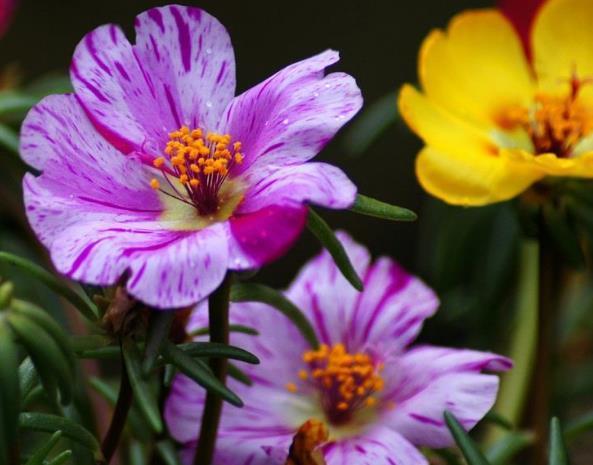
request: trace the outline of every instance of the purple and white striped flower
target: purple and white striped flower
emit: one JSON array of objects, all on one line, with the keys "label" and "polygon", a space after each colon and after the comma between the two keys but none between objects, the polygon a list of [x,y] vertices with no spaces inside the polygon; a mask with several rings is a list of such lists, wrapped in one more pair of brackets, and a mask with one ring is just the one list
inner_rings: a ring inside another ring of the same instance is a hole
[{"label": "purple and white striped flower", "polygon": [[[231,342],[257,354],[263,364],[245,369],[254,382],[252,388],[229,379],[230,386],[244,399],[245,408],[224,407],[215,461],[216,465],[283,465],[294,433],[308,418],[323,421],[329,427],[330,441],[321,448],[328,465],[426,465],[427,461],[416,447],[425,446],[438,448],[451,445],[452,439],[443,421],[443,410],[450,410],[469,430],[493,407],[500,381],[496,375],[485,373],[508,370],[513,364],[506,358],[492,353],[428,346],[408,347],[420,331],[424,320],[434,314],[438,305],[437,297],[425,284],[388,258],[380,258],[371,264],[368,251],[344,234],[339,234],[358,272],[364,279],[365,290],[359,294],[343,277],[326,251],[307,264],[285,294],[307,314],[323,346],[313,351],[287,318],[263,304],[232,304],[231,321],[258,329],[260,336],[233,333]],[[166,405],[165,416],[172,436],[183,445],[184,463],[191,463],[204,400],[204,392],[185,376],[177,376]],[[207,312],[201,307],[190,319],[190,329],[207,326]]]},{"label": "purple and white striped flower", "polygon": [[150,10],[136,17],[136,44],[131,44],[117,25],[104,25],[87,34],[76,49],[70,70],[75,94],[50,96],[32,109],[22,127],[21,152],[25,161],[43,173],[38,177],[27,175],[24,180],[24,195],[29,221],[60,272],[74,279],[99,285],[112,285],[126,275],[129,293],[157,309],[193,305],[218,287],[227,270],[253,269],[282,255],[300,234],[306,220],[306,202],[340,210],[353,204],[357,189],[341,170],[325,163],[307,163],[361,107],[362,97],[353,77],[342,73],[325,74],[324,69],[338,61],[338,54],[330,50],[290,66],[235,98],[235,63],[233,49],[225,28],[213,17],[199,9],[174,5]]}]

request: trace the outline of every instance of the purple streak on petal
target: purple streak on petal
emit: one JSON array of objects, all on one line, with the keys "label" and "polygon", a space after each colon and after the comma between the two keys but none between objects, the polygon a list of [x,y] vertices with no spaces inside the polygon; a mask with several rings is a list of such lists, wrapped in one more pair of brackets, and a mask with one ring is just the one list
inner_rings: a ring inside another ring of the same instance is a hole
[{"label": "purple streak on petal", "polygon": [[220,68],[220,70],[216,79],[216,83],[219,84],[222,80],[227,65],[226,61],[224,62],[223,62]]},{"label": "purple streak on petal", "polygon": [[83,250],[77,257],[73,263],[70,269],[67,273],[68,276],[74,275],[80,267],[88,258],[93,249],[103,241],[113,238],[108,236],[93,242],[86,246]]},{"label": "purple streak on petal", "polygon": [[332,310],[326,308],[322,310],[319,305],[318,298],[309,286],[308,292],[310,292],[311,296],[312,305],[311,309],[314,317],[315,326],[323,343],[328,344],[328,346],[332,342],[328,332],[326,324],[324,318],[324,312],[328,312]]},{"label": "purple streak on petal", "polygon": [[421,415],[413,413],[410,413],[409,416],[414,419],[422,423],[431,425],[441,427],[444,425],[444,421],[437,420]]},{"label": "purple streak on petal", "polygon": [[166,98],[170,111],[173,116],[176,123],[176,127],[179,128],[181,127],[182,123],[176,108],[176,103],[172,95],[170,87],[166,83],[164,86],[164,90]]},{"label": "purple streak on petal", "polygon": [[153,20],[157,25],[163,34],[165,31],[165,26],[164,28],[163,18],[158,8],[153,8],[149,10],[148,10],[146,14],[147,14],[149,18]]},{"label": "purple streak on petal", "polygon": [[183,19],[180,12],[176,7],[171,6],[170,11],[175,20],[178,31],[179,49],[182,62],[186,72],[189,72],[191,68],[191,44],[189,28],[187,23]]}]

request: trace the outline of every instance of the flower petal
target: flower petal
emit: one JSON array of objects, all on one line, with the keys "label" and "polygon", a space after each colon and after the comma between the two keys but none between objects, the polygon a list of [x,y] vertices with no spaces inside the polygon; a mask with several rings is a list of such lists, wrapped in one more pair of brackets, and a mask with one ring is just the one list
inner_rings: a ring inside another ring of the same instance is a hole
[{"label": "flower petal", "polygon": [[534,65],[538,78],[544,86],[556,87],[563,83],[568,91],[568,81],[576,73],[579,78],[589,78],[593,73],[593,49],[589,46],[593,41],[593,31],[591,27],[593,20],[593,3],[588,0],[555,0],[545,2],[536,17],[531,36],[534,55]]},{"label": "flower petal", "polygon": [[464,205],[480,205],[509,199],[520,193],[534,182],[546,176],[541,168],[525,161],[502,156],[495,137],[457,118],[436,105],[410,86],[404,86],[399,96],[399,108],[406,121],[428,146],[419,155],[416,165],[417,176],[423,187],[432,194],[449,203]]},{"label": "flower petal", "polygon": [[233,216],[228,222],[229,250],[230,257],[229,266],[234,270],[255,269],[284,255],[300,235],[306,223],[307,213],[306,207],[296,205],[284,206],[270,205],[255,211]]},{"label": "flower petal", "polygon": [[[217,448],[214,460],[217,465],[284,465],[287,457],[292,438],[292,433],[288,434],[281,434],[276,436],[271,432],[263,437],[236,437],[232,435],[227,437],[222,436],[217,439]],[[181,453],[181,460],[184,465],[191,465],[195,453],[196,443],[190,443],[185,445]]]},{"label": "flower petal", "polygon": [[457,116],[486,127],[494,125],[501,110],[518,105],[527,106],[532,100],[534,85],[529,66],[523,51],[521,42],[510,22],[497,10],[475,10],[459,14],[452,20],[446,32],[435,30],[425,39],[419,57],[419,73],[422,86],[430,99]]},{"label": "flower petal", "polygon": [[364,290],[359,297],[350,324],[350,328],[347,339],[350,347],[359,348],[370,346],[382,354],[399,352],[416,339],[425,320],[435,313],[439,304],[438,298],[431,289],[424,284],[420,279],[410,274],[390,258],[385,257],[377,259],[364,275]]},{"label": "flower petal", "polygon": [[396,430],[416,446],[445,447],[451,445],[453,441],[443,419],[444,410],[449,410],[456,416],[465,428],[469,430],[488,412],[495,402],[499,383],[498,376],[480,373],[484,371],[505,371],[511,368],[512,362],[506,358],[495,354],[474,351],[425,346],[412,349],[395,362],[385,364],[384,378],[394,380],[394,384],[385,391],[383,400],[394,402],[393,409],[384,414],[383,422]]},{"label": "flower petal", "polygon": [[37,179],[27,175],[24,183],[25,201],[30,223],[40,239],[49,249],[52,260],[58,271],[72,279],[98,285],[113,285],[128,271],[127,287],[129,292],[143,302],[154,307],[163,309],[181,307],[193,304],[210,294],[221,282],[227,269],[228,257],[226,234],[222,225],[217,225],[195,232],[166,231],[153,219],[146,219],[140,214],[123,213],[115,208],[97,208],[93,202],[80,201],[80,196],[66,198],[43,178]]},{"label": "flower petal", "polygon": [[370,256],[366,249],[352,240],[347,234],[339,231],[338,235],[359,275],[363,277],[364,289],[362,293],[357,292],[345,279],[326,250],[305,265],[287,292],[287,296],[306,313],[316,330],[320,341],[329,345],[344,342],[350,351],[373,349],[379,352],[396,353],[405,348],[417,335],[425,319],[432,315],[438,307],[438,301],[434,293],[417,278],[410,275],[391,259],[381,258],[369,267]]},{"label": "flower petal", "polygon": [[[306,314],[316,330],[320,342],[332,345],[339,342],[345,342],[350,335],[352,319],[360,293],[343,277],[329,253],[324,249],[320,254],[308,262],[301,270],[285,294],[292,301]],[[352,263],[360,276],[364,276],[369,266],[370,258],[368,250],[351,239],[346,233],[338,232],[337,235],[349,256]]]},{"label": "flower petal", "polygon": [[24,200],[30,224],[43,244],[48,248],[57,270],[76,280],[99,285],[112,285],[129,271],[128,291],[147,304],[160,308],[179,307],[192,304],[206,296],[222,281],[228,262],[228,249],[224,225],[216,225],[197,232],[168,231],[158,220],[163,208],[157,195],[149,186],[150,172],[139,162],[118,152],[101,137],[91,124],[74,95],[47,97],[30,112],[23,124],[21,144],[21,152],[25,160],[43,172],[38,178],[28,174],[24,180]]},{"label": "flower petal", "polygon": [[[308,418],[301,411],[311,403],[299,395],[291,393],[286,389],[286,384],[298,378],[298,371],[302,366],[302,354],[309,346],[288,318],[269,306],[256,303],[232,303],[230,310],[230,322],[256,328],[261,333],[257,336],[231,332],[230,343],[243,348],[259,357],[261,365],[242,365],[241,369],[252,378],[254,384],[250,388],[233,379],[228,380],[229,387],[241,397],[245,404],[241,410],[225,403],[220,429],[220,438],[231,438],[238,443],[253,437],[260,440],[256,450],[252,443],[252,453],[265,445],[272,445],[275,437],[291,438],[298,426]],[[165,417],[173,437],[179,442],[190,443],[196,440],[200,424],[205,391],[183,375],[176,377],[165,407]],[[186,330],[190,331],[208,326],[208,303],[204,300],[193,313]],[[228,452],[219,443],[220,454],[228,458]],[[202,335],[195,340],[206,340]]]},{"label": "flower petal", "polygon": [[163,151],[169,131],[176,130],[183,124],[210,126],[204,129],[212,129],[235,92],[235,76],[233,51],[226,29],[214,18],[199,9],[174,5],[150,10],[137,17],[137,44],[133,47],[119,28],[114,25],[102,26],[87,34],[76,49],[71,66],[71,76],[76,93],[95,124],[111,143],[125,152],[140,151],[154,155]]},{"label": "flower petal", "polygon": [[143,67],[161,84],[172,83],[176,93],[180,122],[196,127],[200,126],[207,130],[217,129],[222,113],[235,94],[236,78],[234,53],[230,38],[225,28],[218,20],[201,9],[177,5],[170,5],[149,10],[136,17],[136,28],[137,40],[135,50],[140,56]]},{"label": "flower petal", "polygon": [[338,53],[333,51],[327,51],[318,55],[294,64],[280,71],[270,78],[234,99],[225,112],[226,131],[242,143],[245,156],[243,164],[235,169],[238,173],[271,165],[282,166],[304,162],[312,158],[324,147],[340,128],[352,118],[362,105],[362,96],[353,78],[343,73],[333,73],[324,77],[324,69],[338,61]]},{"label": "flower petal", "polygon": [[326,445],[323,449],[327,465],[342,465],[346,464],[367,465],[428,465],[428,461],[417,449],[398,433],[386,427],[376,426],[360,436],[346,439]]},{"label": "flower petal", "polygon": [[350,180],[342,170],[329,164],[312,162],[297,166],[290,166],[273,170],[261,170],[250,177],[250,172],[245,173],[244,182],[250,186],[245,194],[245,198],[239,208],[239,212],[253,211],[269,205],[289,205],[293,206],[307,202],[329,208],[343,209],[351,207],[355,201],[357,188]]}]

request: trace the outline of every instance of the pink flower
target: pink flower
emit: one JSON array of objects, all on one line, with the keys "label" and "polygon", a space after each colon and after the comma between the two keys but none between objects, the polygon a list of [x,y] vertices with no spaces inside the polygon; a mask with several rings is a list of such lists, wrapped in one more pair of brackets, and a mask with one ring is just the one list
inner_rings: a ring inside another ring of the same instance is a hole
[{"label": "pink flower", "polygon": [[357,189],[341,170],[324,163],[307,163],[361,107],[362,97],[353,78],[340,72],[324,76],[324,69],[338,61],[338,54],[330,50],[290,66],[235,98],[235,59],[227,31],[215,18],[196,8],[168,6],[149,10],[136,18],[136,43],[132,46],[118,26],[104,25],[86,35],[76,49],[70,70],[76,94],[50,96],[30,111],[22,128],[21,153],[25,161],[42,172],[42,176],[27,175],[24,181],[25,202],[30,224],[50,253],[56,268],[70,278],[99,285],[111,285],[127,275],[127,290],[134,296],[155,308],[185,307],[204,298],[219,285],[227,271],[255,268],[281,256],[298,237],[305,223],[307,202],[339,210],[353,205]]},{"label": "pink flower", "polygon": [[[329,426],[330,440],[321,448],[328,465],[424,465],[428,463],[416,447],[425,446],[438,448],[451,445],[453,441],[443,420],[443,411],[450,410],[469,430],[493,407],[499,382],[497,375],[482,373],[508,370],[512,364],[506,357],[470,350],[428,346],[409,347],[420,331],[425,319],[433,315],[438,307],[437,297],[425,284],[388,258],[380,258],[372,264],[367,250],[342,233],[341,239],[365,284],[364,292],[359,293],[344,279],[326,251],[306,265],[285,294],[305,312],[323,346],[314,352],[286,317],[263,304],[232,304],[231,321],[259,330],[259,336],[232,333],[232,343],[245,348],[258,356],[263,363],[256,367],[244,367],[254,384],[250,387],[229,379],[229,386],[246,402],[243,410],[224,405],[215,463],[222,465],[283,465],[294,434],[305,421],[312,418],[325,422]],[[190,464],[200,423],[205,393],[188,378],[177,376],[166,404],[165,417],[173,437],[183,445],[184,462]],[[190,329],[207,326],[207,311],[200,307],[191,318]]]}]

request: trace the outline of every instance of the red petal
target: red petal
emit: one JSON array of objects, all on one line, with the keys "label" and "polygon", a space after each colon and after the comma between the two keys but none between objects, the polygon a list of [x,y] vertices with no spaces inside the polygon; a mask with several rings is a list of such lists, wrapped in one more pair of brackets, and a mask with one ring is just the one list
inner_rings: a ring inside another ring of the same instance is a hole
[{"label": "red petal", "polygon": [[522,40],[527,56],[531,59],[530,40],[530,32],[533,21],[539,9],[544,3],[547,0],[498,0],[499,8],[503,13],[514,25]]}]

